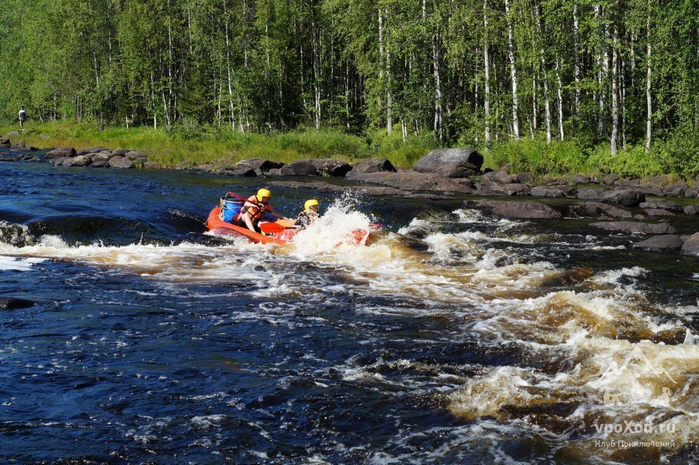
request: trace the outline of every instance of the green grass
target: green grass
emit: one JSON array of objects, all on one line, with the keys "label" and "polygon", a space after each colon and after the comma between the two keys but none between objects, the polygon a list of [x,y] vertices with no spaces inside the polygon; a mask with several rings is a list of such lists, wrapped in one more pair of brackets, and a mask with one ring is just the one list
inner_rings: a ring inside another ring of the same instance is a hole
[{"label": "green grass", "polygon": [[79,149],[97,146],[105,146],[111,149],[126,148],[141,150],[148,155],[148,160],[164,167],[191,167],[209,164],[216,166],[230,166],[243,159],[258,157],[287,162],[303,158],[335,158],[353,162],[372,157],[386,157],[397,167],[407,168],[432,149],[422,140],[416,138],[405,143],[396,144],[393,138],[378,143],[374,140],[345,133],[341,130],[329,128],[320,130],[308,129],[270,135],[233,133],[214,127],[177,127],[171,130],[144,128],[108,128],[100,132],[93,123],[56,122],[39,124],[30,122],[22,134],[17,133],[17,127],[0,127],[0,133],[9,134],[13,143],[22,140],[27,144],[42,148],[69,146]]},{"label": "green grass", "polygon": [[[0,134],[9,135],[13,143],[20,140],[40,148],[71,146],[79,149],[97,146],[137,149],[147,154],[149,161],[166,168],[209,165],[216,167],[231,166],[243,159],[260,157],[285,162],[303,158],[335,158],[353,162],[372,157],[388,158],[397,168],[408,168],[438,145],[430,133],[418,136],[411,135],[405,143],[399,131],[388,134],[383,130],[373,130],[362,136],[348,134],[340,129],[302,129],[285,133],[261,134],[233,133],[226,129],[213,126],[176,127],[170,130],[141,127],[133,128],[111,127],[99,132],[96,122],[61,122],[45,123],[29,122],[24,132],[19,134],[16,126],[0,127]],[[537,179],[546,176],[566,176],[579,173],[597,176],[613,173],[618,175],[639,178],[669,174],[681,179],[689,180],[699,175],[699,136],[692,131],[677,130],[666,142],[657,141],[649,154],[640,146],[631,146],[612,157],[607,143],[593,146],[581,139],[547,142],[540,138],[495,143],[489,152],[479,148],[484,155],[483,168],[499,169],[507,164],[511,173],[530,173]]]}]

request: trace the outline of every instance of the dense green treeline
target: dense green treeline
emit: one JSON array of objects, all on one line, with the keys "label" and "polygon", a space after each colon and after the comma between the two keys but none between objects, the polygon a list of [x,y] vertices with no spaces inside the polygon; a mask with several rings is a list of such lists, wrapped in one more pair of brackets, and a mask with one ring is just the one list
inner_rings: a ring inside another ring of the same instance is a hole
[{"label": "dense green treeline", "polygon": [[36,120],[89,119],[101,125],[132,125],[168,128],[209,126],[232,132],[283,132],[300,127],[341,128],[352,134],[391,133],[403,140],[428,138],[435,145],[471,145],[485,148],[522,139],[537,139],[552,143],[571,140],[588,155],[603,144],[611,152],[641,150],[682,172],[699,173],[699,139],[696,134],[699,105],[699,2],[692,0],[46,0],[3,0],[0,4],[0,115],[6,120],[14,119],[21,103]]}]

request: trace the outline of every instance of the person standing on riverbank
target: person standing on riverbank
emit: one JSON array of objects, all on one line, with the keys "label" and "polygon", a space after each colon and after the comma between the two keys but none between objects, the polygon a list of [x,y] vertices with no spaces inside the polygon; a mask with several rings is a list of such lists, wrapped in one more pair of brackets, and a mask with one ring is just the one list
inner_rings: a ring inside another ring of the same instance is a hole
[{"label": "person standing on riverbank", "polygon": [[21,107],[18,114],[19,120],[20,130],[23,131],[24,129],[24,123],[26,119],[26,112],[23,106],[21,106]]}]

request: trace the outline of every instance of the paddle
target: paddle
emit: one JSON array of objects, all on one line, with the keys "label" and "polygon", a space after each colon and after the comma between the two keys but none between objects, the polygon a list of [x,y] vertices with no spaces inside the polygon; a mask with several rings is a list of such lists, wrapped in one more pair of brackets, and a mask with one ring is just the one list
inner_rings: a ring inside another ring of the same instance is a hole
[{"label": "paddle", "polygon": [[285,228],[290,228],[295,226],[296,224],[296,220],[285,219],[281,219],[275,222],[277,224]]},{"label": "paddle", "polygon": [[261,231],[267,234],[271,234],[283,232],[287,229],[278,223],[269,222],[267,223],[260,223],[259,226]]}]

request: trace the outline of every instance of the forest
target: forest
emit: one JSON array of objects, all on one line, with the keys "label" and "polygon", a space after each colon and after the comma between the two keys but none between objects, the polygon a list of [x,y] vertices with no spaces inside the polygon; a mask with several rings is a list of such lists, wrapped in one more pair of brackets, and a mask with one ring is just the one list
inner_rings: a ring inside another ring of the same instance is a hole
[{"label": "forest", "polygon": [[535,141],[538,152],[549,146],[572,147],[581,156],[631,154],[630,162],[646,166],[639,171],[666,171],[692,175],[699,174],[699,2],[693,0],[54,0],[3,0],[0,4],[0,119],[14,121],[21,104],[35,121],[88,120],[99,126],[147,126],[172,131],[182,129],[236,133],[277,134],[298,130],[331,129],[354,135],[379,134],[403,141],[421,140],[432,146],[474,146],[486,151],[506,146],[512,162],[527,149],[527,140]]}]

